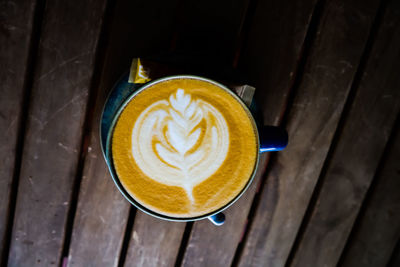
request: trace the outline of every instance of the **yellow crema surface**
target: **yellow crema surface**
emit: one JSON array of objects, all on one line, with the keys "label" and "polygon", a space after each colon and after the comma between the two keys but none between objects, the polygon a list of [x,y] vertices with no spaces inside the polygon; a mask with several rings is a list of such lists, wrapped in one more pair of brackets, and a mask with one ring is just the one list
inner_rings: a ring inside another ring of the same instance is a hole
[{"label": "yellow crema surface", "polygon": [[182,218],[200,216],[214,211],[226,205],[243,190],[255,169],[258,158],[256,129],[241,103],[221,88],[208,82],[195,79],[173,79],[155,84],[137,94],[124,108],[115,126],[112,138],[112,154],[115,170],[126,191],[138,202],[145,207],[163,215]]}]

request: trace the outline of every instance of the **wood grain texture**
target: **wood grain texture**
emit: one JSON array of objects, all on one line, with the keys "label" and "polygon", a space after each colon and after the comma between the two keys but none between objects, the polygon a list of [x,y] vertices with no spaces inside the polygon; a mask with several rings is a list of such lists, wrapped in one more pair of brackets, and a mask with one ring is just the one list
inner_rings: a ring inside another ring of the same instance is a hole
[{"label": "wood grain texture", "polygon": [[20,178],[8,266],[48,266],[59,264],[64,237],[64,229],[71,196],[72,187],[75,177],[82,137],[82,128],[85,116],[85,110],[94,64],[94,57],[102,19],[104,5],[104,1],[49,1],[45,9],[44,18],[37,62],[31,96],[31,102],[22,159]]},{"label": "wood grain texture", "polygon": [[0,73],[0,146],[0,248],[0,256],[3,253],[7,224],[9,217],[11,186],[14,174],[14,170],[16,155],[16,148],[23,109],[22,105],[24,96],[24,89],[33,23],[35,6],[35,1],[17,1],[13,2],[2,2],[0,5],[0,60],[1,64]]},{"label": "wood grain texture", "polygon": [[360,222],[353,227],[354,234],[347,244],[340,266],[359,266],[372,267],[387,266],[397,241],[400,239],[400,170],[399,162],[400,156],[400,130],[398,126],[393,141],[390,147],[386,158],[382,168],[372,191],[365,203],[366,207],[358,220]]},{"label": "wood grain texture", "polygon": [[[277,1],[259,1],[251,26],[247,48],[243,52],[243,59],[239,68],[244,72],[249,73],[250,83],[256,87],[256,101],[260,104],[262,112],[267,115],[264,119],[265,124],[274,125],[279,124],[290,88],[293,81],[297,66],[297,62],[299,57],[315,1],[291,1],[288,9],[288,3]],[[183,261],[183,266],[226,266],[232,262],[237,247],[240,242],[246,226],[247,218],[253,199],[264,173],[270,154],[261,155],[258,171],[251,186],[243,196],[232,206],[224,212],[227,218],[224,226],[216,227],[207,221],[195,222],[192,231]],[[293,16],[296,20],[288,20],[284,18]],[[293,31],[297,31],[297,35],[293,35]],[[274,79],[281,76],[282,80]],[[280,61],[278,67],[274,64]]]},{"label": "wood grain texture", "polygon": [[[398,1],[392,1],[388,8],[382,24],[377,35],[363,76],[340,136],[329,163],[317,201],[293,261],[294,266],[314,265],[319,266],[336,266],[367,190],[373,178],[381,156],[394,124],[400,105],[400,76],[397,72],[400,68],[400,16],[400,6]],[[319,253],[315,253],[318,249]]]},{"label": "wood grain texture", "polygon": [[142,212],[138,211],[138,212],[135,218],[135,224],[132,233],[132,237],[130,241],[130,245],[124,266],[130,266],[134,267],[139,266],[144,266],[148,267],[153,266],[173,266],[175,262],[179,247],[185,227],[185,223],[179,222],[166,222],[157,218],[152,217]]},{"label": "wood grain texture", "polygon": [[335,131],[366,41],[378,1],[354,1],[328,1],[324,7],[317,33],[309,54],[302,78],[287,119],[287,128],[289,135],[289,146],[283,151],[279,152],[267,176],[266,183],[262,192],[260,202],[254,217],[239,264],[241,266],[284,266],[297,233],[321,170]]},{"label": "wood grain texture", "polygon": [[105,53],[104,65],[99,82],[98,91],[88,143],[88,149],[83,172],[82,183],[80,189],[77,210],[73,230],[69,255],[68,266],[117,266],[119,260],[122,242],[125,232],[130,205],[123,197],[114,184],[108,171],[100,148],[99,131],[99,122],[104,102],[113,85],[123,72],[128,70],[133,57],[156,53],[163,49],[167,49],[170,42],[175,2],[145,1],[136,1],[120,0],[116,4],[112,21],[109,30],[108,44]]}]

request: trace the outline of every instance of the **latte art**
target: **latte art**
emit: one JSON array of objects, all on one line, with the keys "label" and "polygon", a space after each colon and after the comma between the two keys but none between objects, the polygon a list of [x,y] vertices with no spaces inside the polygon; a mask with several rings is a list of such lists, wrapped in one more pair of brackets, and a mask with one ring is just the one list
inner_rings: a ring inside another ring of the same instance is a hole
[{"label": "latte art", "polygon": [[248,110],[231,92],[213,83],[191,76],[187,78],[171,78],[146,85],[128,100],[116,121],[112,135],[111,154],[117,176],[126,192],[138,205],[150,211],[175,218],[191,218],[211,213],[230,203],[245,188],[257,165],[258,157],[258,140],[257,129]]},{"label": "latte art", "polygon": [[193,187],[205,180],[218,170],[226,158],[229,147],[229,130],[223,115],[212,105],[201,99],[195,99],[183,89],[177,89],[168,99],[157,101],[145,109],[139,116],[134,125],[132,133],[132,155],[138,167],[150,178],[160,183],[171,186],[179,186],[184,188],[191,202],[195,201],[192,193]]}]

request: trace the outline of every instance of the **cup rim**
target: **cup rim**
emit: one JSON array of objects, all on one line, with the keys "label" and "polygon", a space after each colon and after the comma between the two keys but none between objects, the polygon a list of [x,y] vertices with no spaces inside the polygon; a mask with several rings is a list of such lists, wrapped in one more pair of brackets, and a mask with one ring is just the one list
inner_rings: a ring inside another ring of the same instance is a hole
[{"label": "cup rim", "polygon": [[[183,222],[187,222],[201,220],[210,217],[223,211],[228,208],[242,196],[250,186],[254,179],[259,164],[260,154],[260,149],[259,130],[253,115],[248,107],[239,96],[236,95],[231,89],[220,83],[204,77],[193,75],[172,75],[153,80],[145,84],[132,93],[121,105],[115,114],[107,133],[106,146],[103,151],[108,168],[115,184],[120,192],[130,203],[143,212],[154,217],[168,221]],[[255,132],[257,144],[257,158],[251,175],[246,184],[239,193],[226,204],[214,211],[201,215],[193,217],[174,217],[158,213],[144,206],[134,199],[124,187],[120,181],[114,166],[112,155],[111,142],[115,127],[116,124],[121,114],[130,101],[141,92],[158,83],[174,79],[193,79],[208,82],[219,87],[231,95],[238,101],[248,114]],[[120,81],[113,87],[118,85]]]}]

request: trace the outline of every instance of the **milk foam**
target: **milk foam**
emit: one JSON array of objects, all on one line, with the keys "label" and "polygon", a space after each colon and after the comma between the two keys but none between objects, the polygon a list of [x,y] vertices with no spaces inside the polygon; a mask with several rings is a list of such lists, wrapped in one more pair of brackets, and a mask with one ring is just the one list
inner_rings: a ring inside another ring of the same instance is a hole
[{"label": "milk foam", "polygon": [[229,147],[229,132],[227,123],[223,115],[209,103],[201,99],[194,99],[182,89],[178,89],[175,93],[171,94],[168,99],[157,101],[145,109],[139,116],[134,125],[132,133],[132,155],[137,165],[143,173],[152,179],[160,183],[171,186],[178,186],[184,188],[190,200],[194,204],[193,188],[216,172],[226,159]]}]

